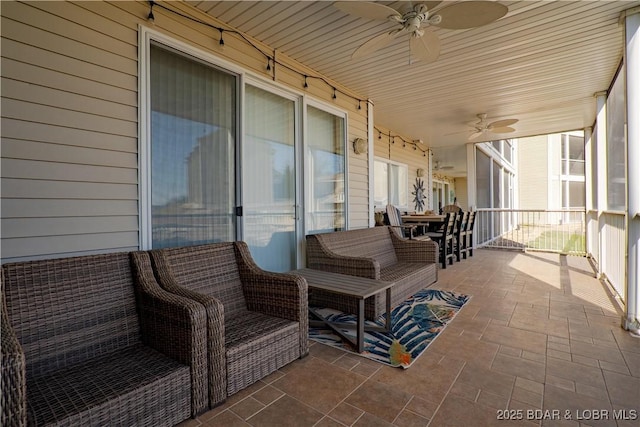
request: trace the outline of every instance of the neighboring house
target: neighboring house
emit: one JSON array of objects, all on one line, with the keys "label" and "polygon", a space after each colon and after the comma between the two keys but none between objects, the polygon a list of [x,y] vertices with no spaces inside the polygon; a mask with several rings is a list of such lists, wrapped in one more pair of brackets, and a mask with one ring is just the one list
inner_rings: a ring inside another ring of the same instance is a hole
[{"label": "neighboring house", "polygon": [[539,136],[519,139],[518,144],[519,157],[518,164],[519,209],[538,209],[549,210],[572,209],[585,209],[585,143],[583,130],[565,133]]}]

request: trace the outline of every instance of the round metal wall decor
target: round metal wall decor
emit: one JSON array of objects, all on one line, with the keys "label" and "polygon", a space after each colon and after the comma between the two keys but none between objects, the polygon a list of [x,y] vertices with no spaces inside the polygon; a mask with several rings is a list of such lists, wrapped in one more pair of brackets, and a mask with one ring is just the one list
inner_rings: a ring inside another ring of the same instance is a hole
[{"label": "round metal wall decor", "polygon": [[415,190],[411,193],[414,195],[414,203],[415,209],[418,213],[424,211],[426,195],[425,194],[424,181],[420,178],[416,178],[416,183],[413,184]]}]

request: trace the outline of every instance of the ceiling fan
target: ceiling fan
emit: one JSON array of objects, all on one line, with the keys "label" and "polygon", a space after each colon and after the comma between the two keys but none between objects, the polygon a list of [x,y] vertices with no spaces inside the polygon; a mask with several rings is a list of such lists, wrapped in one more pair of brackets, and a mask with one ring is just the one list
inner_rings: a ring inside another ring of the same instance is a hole
[{"label": "ceiling fan", "polygon": [[408,33],[410,37],[410,53],[416,59],[426,62],[434,62],[440,54],[440,40],[429,26],[436,26],[448,29],[464,29],[477,27],[489,24],[504,16],[508,11],[507,7],[499,3],[491,1],[468,1],[451,4],[436,11],[432,11],[442,1],[428,1],[415,5],[409,11],[402,13],[388,6],[371,2],[349,1],[338,1],[333,4],[343,12],[367,19],[380,20],[388,20],[400,26],[375,36],[364,43],[353,52],[352,58],[360,58],[388,45],[401,33]]},{"label": "ceiling fan", "polygon": [[517,123],[519,119],[507,119],[490,122],[487,121],[487,113],[482,113],[477,115],[480,121],[468,123],[470,124],[468,125],[474,128],[468,138],[468,140],[472,140],[480,136],[489,132],[491,133],[498,134],[515,132],[516,129],[510,126]]},{"label": "ceiling fan", "polygon": [[449,170],[454,168],[453,166],[447,165],[440,165],[440,161],[436,160],[433,165],[433,170],[437,171],[442,170]]}]

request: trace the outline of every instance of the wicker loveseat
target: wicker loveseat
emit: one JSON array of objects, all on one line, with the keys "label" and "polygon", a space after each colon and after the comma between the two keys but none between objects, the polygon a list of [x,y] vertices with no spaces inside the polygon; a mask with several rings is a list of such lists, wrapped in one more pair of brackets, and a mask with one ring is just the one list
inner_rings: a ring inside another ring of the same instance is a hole
[{"label": "wicker loveseat", "polygon": [[2,311],[2,417],[0,424],[4,426],[49,425],[103,426],[108,425],[173,425],[205,410],[207,401],[206,374],[206,313],[201,305],[162,290],[154,279],[142,270],[132,269],[130,257],[135,257],[137,265],[151,267],[147,253],[118,253],[6,264],[2,266],[3,303]]},{"label": "wicker loveseat", "polygon": [[[396,282],[391,291],[391,306],[394,307],[418,291],[428,286],[437,280],[437,266],[438,246],[435,242],[403,239],[389,226],[370,228],[311,235],[306,235],[307,247],[307,267],[332,272]],[[309,294],[309,305],[327,307],[349,313],[357,313],[357,300],[333,293],[315,289]],[[381,293],[365,300],[365,318],[372,321],[385,312],[385,295]]]},{"label": "wicker loveseat", "polygon": [[178,248],[171,248],[150,251],[159,282],[167,291],[196,300],[206,307],[208,336],[209,402],[211,407],[218,405],[228,397],[298,358],[305,356],[308,352],[308,305],[307,284],[305,279],[295,275],[267,272],[261,269],[254,263],[247,246],[244,242],[229,242]]}]

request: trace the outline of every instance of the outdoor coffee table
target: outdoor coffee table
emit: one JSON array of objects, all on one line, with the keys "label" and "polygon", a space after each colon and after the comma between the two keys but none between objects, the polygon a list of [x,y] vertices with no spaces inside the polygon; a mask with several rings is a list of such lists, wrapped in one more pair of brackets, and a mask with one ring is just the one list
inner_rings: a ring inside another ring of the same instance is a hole
[{"label": "outdoor coffee table", "polygon": [[[343,339],[353,345],[360,354],[364,349],[364,330],[371,330],[387,332],[391,331],[391,289],[395,282],[389,282],[355,276],[341,274],[319,270],[305,268],[292,271],[290,273],[299,275],[305,278],[310,289],[316,288],[335,293],[357,298],[358,306],[357,321],[356,325],[342,322],[331,322],[325,319],[313,308],[309,307],[309,312],[317,318],[325,325],[331,329]],[[365,299],[386,290],[386,303],[385,326],[371,325],[364,325],[364,303]],[[344,334],[340,329],[349,329],[356,328],[356,341]]]}]

